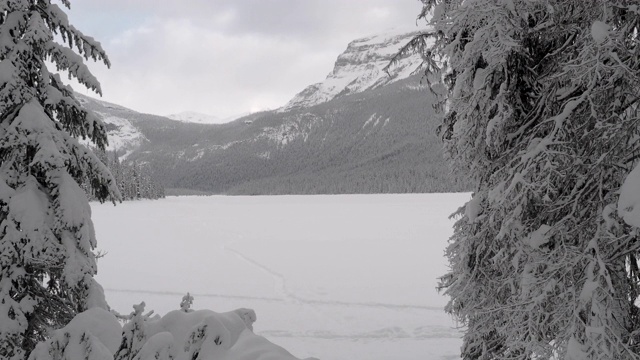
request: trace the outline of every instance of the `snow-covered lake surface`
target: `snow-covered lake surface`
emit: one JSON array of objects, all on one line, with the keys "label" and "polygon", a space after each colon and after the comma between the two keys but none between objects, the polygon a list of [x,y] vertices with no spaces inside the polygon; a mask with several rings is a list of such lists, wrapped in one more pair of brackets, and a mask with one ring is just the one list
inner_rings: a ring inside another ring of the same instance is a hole
[{"label": "snow-covered lake surface", "polygon": [[162,200],[129,202],[117,205],[92,203],[93,217],[100,250],[107,254],[99,260],[98,281],[104,286],[109,304],[120,313],[131,313],[133,304],[145,301],[148,309],[160,314],[178,309],[182,296],[188,291],[195,297],[193,308],[222,312],[244,307],[255,309],[258,319],[254,326],[255,332],[282,346],[300,358],[313,356],[323,360],[365,359],[370,360],[457,359],[461,343],[460,333],[455,324],[442,309],[447,300],[435,291],[437,279],[447,268],[443,252],[452,230],[452,222],[447,216],[469,199],[469,194],[413,194],[406,195],[286,196],[242,197],[171,197]]}]

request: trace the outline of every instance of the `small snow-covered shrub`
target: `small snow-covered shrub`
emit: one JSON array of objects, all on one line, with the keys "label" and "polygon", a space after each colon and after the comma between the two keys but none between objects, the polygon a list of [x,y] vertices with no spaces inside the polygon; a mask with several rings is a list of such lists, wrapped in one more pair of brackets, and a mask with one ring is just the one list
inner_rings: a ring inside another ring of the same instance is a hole
[{"label": "small snow-covered shrub", "polygon": [[120,346],[118,350],[115,354],[115,360],[133,360],[140,351],[147,340],[145,328],[146,328],[145,321],[149,315],[144,315],[145,302],[142,302],[141,304],[133,306],[134,312],[129,315],[129,322],[127,322],[123,328],[122,338]]},{"label": "small snow-covered shrub", "polygon": [[221,314],[210,310],[194,310],[189,307],[194,298],[188,295],[183,298],[180,310],[174,310],[162,316],[151,316],[152,312],[144,314],[144,303],[134,306],[134,311],[128,318],[128,322],[124,325],[120,346],[115,355],[115,360],[259,360],[275,359],[282,360],[293,360],[297,359],[284,349],[253,333],[253,325],[256,320],[256,314],[253,310],[243,308]]},{"label": "small snow-covered shrub", "polygon": [[191,307],[193,303],[194,298],[189,294],[191,293],[187,293],[182,299],[180,306],[181,310],[185,312],[192,312]]}]

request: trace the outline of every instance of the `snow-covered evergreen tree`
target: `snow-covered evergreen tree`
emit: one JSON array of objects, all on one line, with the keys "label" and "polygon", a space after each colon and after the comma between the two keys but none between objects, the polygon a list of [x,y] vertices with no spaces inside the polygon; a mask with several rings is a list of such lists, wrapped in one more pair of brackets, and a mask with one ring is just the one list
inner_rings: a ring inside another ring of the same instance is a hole
[{"label": "snow-covered evergreen tree", "polygon": [[[132,163],[120,162],[117,151],[113,151],[109,152],[95,148],[90,149],[96,154],[103,164],[105,164],[113,176],[118,187],[123,201],[131,200],[150,199],[158,199],[166,197],[164,188],[156,178],[152,174],[148,165],[134,162]],[[92,201],[94,199],[89,185],[85,181],[82,185],[82,187]]]},{"label": "snow-covered evergreen tree", "polygon": [[[101,200],[120,197],[109,172],[94,154],[78,142],[78,138],[89,138],[96,146],[103,148],[107,140],[105,127],[97,117],[84,109],[74,97],[72,89],[64,84],[58,74],[50,73],[44,61],[52,62],[58,71],[65,71],[88,88],[100,93],[100,85],[82,61],[91,59],[109,64],[108,58],[98,42],[84,35],[69,23],[66,15],[60,7],[49,0],[0,0],[0,358],[10,360],[25,360],[38,342],[46,340],[53,330],[63,327],[76,315],[92,307],[93,290],[98,288],[92,277],[97,273],[94,252],[96,242],[88,201],[78,183],[88,178],[94,195]],[[56,43],[54,36],[58,36],[65,44]],[[61,0],[62,5],[69,7],[69,0]]]},{"label": "snow-covered evergreen tree", "polygon": [[[640,314],[636,305],[640,278],[637,261],[639,253],[638,230],[622,221],[616,210],[621,185],[640,155],[639,107],[640,81],[640,4],[636,1],[568,0],[422,0],[424,7],[420,17],[429,19],[433,32],[416,38],[401,51],[423,51],[428,69],[436,93],[447,87],[441,131],[447,152],[457,169],[474,180],[474,196],[458,213],[459,217],[447,253],[452,270],[442,278],[441,285],[451,299],[447,309],[467,326],[462,353],[464,359],[640,359]],[[434,38],[435,46],[427,50],[428,38]]]}]

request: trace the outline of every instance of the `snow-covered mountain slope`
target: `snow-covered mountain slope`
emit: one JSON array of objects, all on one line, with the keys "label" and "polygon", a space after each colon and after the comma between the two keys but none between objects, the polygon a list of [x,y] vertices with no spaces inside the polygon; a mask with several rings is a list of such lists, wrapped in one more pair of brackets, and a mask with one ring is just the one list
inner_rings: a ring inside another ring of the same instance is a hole
[{"label": "snow-covered mountain slope", "polygon": [[190,111],[187,111],[179,113],[165,116],[170,119],[188,123],[207,124],[221,124],[230,122],[244,116],[249,115],[249,113],[245,113],[238,115],[223,118],[211,115]]},{"label": "snow-covered mountain slope", "polygon": [[94,112],[100,116],[107,126],[109,143],[106,149],[110,151],[121,149],[123,150],[127,150],[139,147],[146,139],[139,129],[134,126],[131,122],[124,118],[107,114],[108,113]]},{"label": "snow-covered mountain slope", "polygon": [[129,151],[138,148],[146,139],[138,127],[133,124],[130,120],[136,112],[115,104],[108,103],[77,93],[74,95],[84,106],[91,110],[100,117],[106,126],[108,134],[108,143],[107,150],[111,151],[116,150]]},{"label": "snow-covered mountain slope", "polygon": [[299,108],[305,108],[332,100],[337,97],[361,92],[379,87],[408,77],[418,68],[422,61],[418,54],[407,57],[388,74],[383,70],[400,48],[421,31],[417,30],[411,31],[403,29],[401,30],[394,30],[381,34],[358,39],[351,42],[344,53],[339,56],[332,71],[323,82],[311,85],[299,93],[283,107],[278,111],[283,112]]}]

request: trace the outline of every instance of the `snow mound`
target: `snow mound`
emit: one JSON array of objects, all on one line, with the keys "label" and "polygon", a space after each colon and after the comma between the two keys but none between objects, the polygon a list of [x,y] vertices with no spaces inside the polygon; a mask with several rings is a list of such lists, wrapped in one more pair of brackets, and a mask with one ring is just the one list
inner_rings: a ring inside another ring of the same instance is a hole
[{"label": "snow mound", "polygon": [[93,308],[75,316],[72,321],[63,328],[55,331],[49,340],[39,343],[29,357],[29,360],[50,360],[53,353],[59,354],[61,359],[84,359],[88,353],[91,360],[112,360],[115,353],[119,347],[121,339],[122,328],[114,315],[104,309]]},{"label": "snow mound", "polygon": [[170,355],[177,360],[272,360],[297,360],[288,351],[253,333],[253,324],[257,318],[254,311],[250,309],[239,309],[221,314],[210,310],[187,311],[177,310],[168,313],[162,317],[157,317],[146,320],[145,333],[148,338],[142,347],[136,358],[145,359],[155,359],[164,354]]},{"label": "snow mound", "polygon": [[[140,316],[145,307],[143,303],[136,306],[130,322],[122,328],[114,314],[102,308],[93,308],[75,316],[67,326],[53,332],[49,340],[39,343],[30,355],[28,360],[50,360],[54,359],[67,360],[83,359],[92,360],[112,360],[123,355],[136,360],[299,360],[283,348],[253,333],[253,324],[257,317],[253,310],[244,308],[224,313],[219,313],[208,310],[175,310],[162,317],[158,316],[150,318],[150,314],[144,317]],[[127,339],[126,334],[134,329],[135,333],[133,337]]]}]

